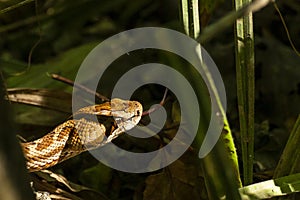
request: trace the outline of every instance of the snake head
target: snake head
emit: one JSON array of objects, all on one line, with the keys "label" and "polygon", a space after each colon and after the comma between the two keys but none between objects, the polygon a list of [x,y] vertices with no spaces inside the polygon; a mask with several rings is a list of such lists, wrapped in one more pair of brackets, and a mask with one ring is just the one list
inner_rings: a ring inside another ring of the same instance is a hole
[{"label": "snake head", "polygon": [[124,131],[126,131],[131,129],[138,124],[142,116],[143,110],[142,104],[137,101],[134,101],[124,100],[117,98],[115,98],[111,100],[111,113],[115,120],[118,127],[122,129]]},{"label": "snake head", "polygon": [[106,116],[110,116],[114,117],[115,120],[117,125],[122,131],[126,131],[131,129],[138,124],[142,116],[143,110],[142,104],[137,101],[135,101],[123,100],[118,98],[114,98],[109,102],[104,103],[86,107],[80,109],[75,113],[72,115],[74,116],[82,114],[89,115]]}]

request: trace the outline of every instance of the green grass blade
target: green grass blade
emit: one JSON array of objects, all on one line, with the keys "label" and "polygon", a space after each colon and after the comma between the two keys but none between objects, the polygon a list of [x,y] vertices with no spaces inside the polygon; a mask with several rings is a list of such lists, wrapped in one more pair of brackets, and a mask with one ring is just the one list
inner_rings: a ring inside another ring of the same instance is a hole
[{"label": "green grass blade", "polygon": [[[203,62],[201,66],[209,83],[210,84],[206,87],[210,87],[213,92],[213,96],[217,101],[222,119],[224,119],[225,127],[221,136],[221,138],[212,151],[203,160],[204,177],[205,175],[206,186],[210,199],[218,199],[225,196],[229,199],[240,199],[240,196],[238,192],[237,188],[241,187],[241,183],[239,175],[237,156],[228,122],[226,116],[226,114],[220,100],[218,92],[209,70]],[[200,20],[197,0],[191,1],[190,3],[186,0],[182,0],[181,5],[186,7],[182,7],[182,19],[184,30],[189,30],[186,34],[193,38],[198,38],[200,31]],[[195,91],[202,91],[201,86],[197,84],[197,80],[190,80],[196,84]],[[202,60],[201,53],[201,48],[196,47],[199,57],[200,61]],[[205,118],[210,120],[210,116],[201,116],[201,119]],[[203,132],[199,131],[199,134],[203,135]],[[188,9],[187,12],[183,11],[184,9]],[[186,17],[187,19],[183,19]]]},{"label": "green grass blade", "polygon": [[279,163],[276,168],[274,174],[274,178],[276,178],[288,175],[294,173],[299,173],[300,171],[300,150],[299,146],[300,142],[300,115],[299,115],[291,132],[288,140],[284,150],[281,156]]},{"label": "green grass blade", "polygon": [[265,181],[247,186],[239,189],[240,194],[242,195],[243,199],[264,199],[268,198],[281,196],[293,193],[300,192],[300,173],[296,174],[295,174],[283,177],[276,179]]},{"label": "green grass blade", "polygon": [[181,10],[180,9],[181,13],[181,18],[183,26],[185,33],[190,33],[189,26],[189,12],[188,7],[189,9],[188,1],[182,0],[180,2],[181,8],[180,6]]},{"label": "green grass blade", "polygon": [[21,2],[20,2],[8,7],[1,10],[0,11],[0,15],[13,10],[17,8],[27,4],[34,1],[35,0],[26,0]]},{"label": "green grass blade", "polygon": [[[237,95],[238,97],[238,107],[239,113],[242,153],[243,166],[244,184],[247,185],[253,182],[253,169],[254,147],[254,105],[255,93],[254,64],[254,41],[253,30],[252,13],[250,13],[241,18],[236,21],[235,30],[236,62]],[[237,11],[239,9],[251,2],[251,0],[235,0],[235,7]]]}]

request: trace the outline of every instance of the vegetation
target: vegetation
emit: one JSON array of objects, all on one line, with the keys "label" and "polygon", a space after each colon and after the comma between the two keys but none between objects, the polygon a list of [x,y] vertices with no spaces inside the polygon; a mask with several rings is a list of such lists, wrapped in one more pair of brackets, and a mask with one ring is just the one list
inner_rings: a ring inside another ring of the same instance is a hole
[{"label": "vegetation", "polygon": [[[248,199],[299,199],[300,183],[300,154],[299,150],[300,138],[300,60],[295,48],[300,47],[299,29],[300,7],[295,0],[278,1],[277,4],[284,17],[290,36],[286,35],[286,30],[273,3],[263,5],[252,14],[253,7],[247,5],[250,1],[236,1],[232,4],[227,1],[212,1],[182,0],[178,2],[141,0],[132,1],[116,0],[90,0],[56,1],[13,0],[0,2],[0,60],[1,82],[4,82],[6,96],[12,104],[17,133],[28,141],[33,140],[45,134],[70,117],[72,110],[72,87],[51,78],[52,73],[58,74],[71,80],[75,80],[77,71],[87,54],[97,45],[109,37],[126,30],[141,27],[163,27],[179,31],[200,42],[217,64],[225,85],[227,98],[227,113],[219,103],[226,126],[217,144],[208,156],[203,159],[198,159],[198,152],[204,137],[211,112],[207,87],[215,87],[213,80],[206,87],[200,76],[195,74],[188,62],[168,52],[145,49],[132,52],[122,56],[113,62],[102,78],[97,91],[103,95],[109,97],[114,86],[123,73],[138,65],[151,62],[163,63],[176,69],[188,78],[197,94],[201,111],[201,119],[198,133],[192,145],[181,158],[163,169],[149,173],[137,174],[123,172],[112,169],[101,163],[87,152],[62,163],[45,172],[30,173],[30,177],[34,184],[35,191],[46,191],[57,198],[80,199]],[[149,152],[164,146],[173,138],[176,133],[180,119],[178,100],[170,90],[164,105],[168,115],[164,128],[157,135],[146,140],[134,138],[124,134],[113,142],[121,147],[134,152]],[[146,110],[154,103],[159,103],[164,93],[165,87],[153,84],[140,87],[131,98],[141,102]],[[93,72],[88,72],[86,81],[94,77]],[[146,115],[141,123],[146,124],[150,121]],[[1,129],[8,130],[3,120]],[[16,169],[25,168],[20,165],[13,165]],[[77,99],[84,104],[89,104],[83,99]],[[289,37],[294,41],[292,46]]]}]

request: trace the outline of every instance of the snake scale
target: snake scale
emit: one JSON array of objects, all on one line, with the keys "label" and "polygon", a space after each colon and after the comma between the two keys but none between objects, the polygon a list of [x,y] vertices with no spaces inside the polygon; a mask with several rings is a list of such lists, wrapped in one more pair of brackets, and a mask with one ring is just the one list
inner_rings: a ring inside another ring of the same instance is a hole
[{"label": "snake scale", "polygon": [[[143,108],[141,104],[137,101],[129,101],[116,98],[108,102],[101,104],[85,107],[80,109],[75,113],[73,114],[73,118],[59,125],[53,130],[42,137],[33,141],[21,143],[26,161],[27,168],[30,172],[37,171],[51,167],[59,163],[77,155],[85,151],[94,149],[104,145],[116,138],[122,133],[131,129],[138,124],[142,116]],[[99,121],[91,119],[91,116],[96,116],[101,120]],[[81,116],[74,119],[75,116]]]}]

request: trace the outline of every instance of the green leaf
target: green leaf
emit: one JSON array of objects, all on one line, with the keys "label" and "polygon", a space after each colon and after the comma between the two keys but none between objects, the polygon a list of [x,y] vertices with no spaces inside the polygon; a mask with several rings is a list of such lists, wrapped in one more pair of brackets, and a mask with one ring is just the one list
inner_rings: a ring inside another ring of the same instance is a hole
[{"label": "green leaf", "polygon": [[[24,69],[20,71],[13,72],[21,75],[15,75],[11,73],[13,68],[20,69],[20,63],[17,61],[13,61],[1,60],[0,65],[2,65],[2,69],[7,78],[7,87],[10,88],[18,87],[27,88],[55,88],[64,89],[68,88],[69,92],[71,89],[71,87],[59,82],[52,79],[47,75],[53,73],[60,74],[72,80],[74,80],[77,72],[82,62],[86,56],[99,42],[93,42],[72,49],[66,52],[54,59],[45,64],[32,65],[28,70]],[[25,64],[22,66],[26,66]]]},{"label": "green leaf", "polygon": [[300,173],[292,175],[266,181],[250,185],[239,189],[240,193],[243,197],[243,199],[262,199],[274,197],[281,196],[292,193],[299,192],[300,190]]}]

